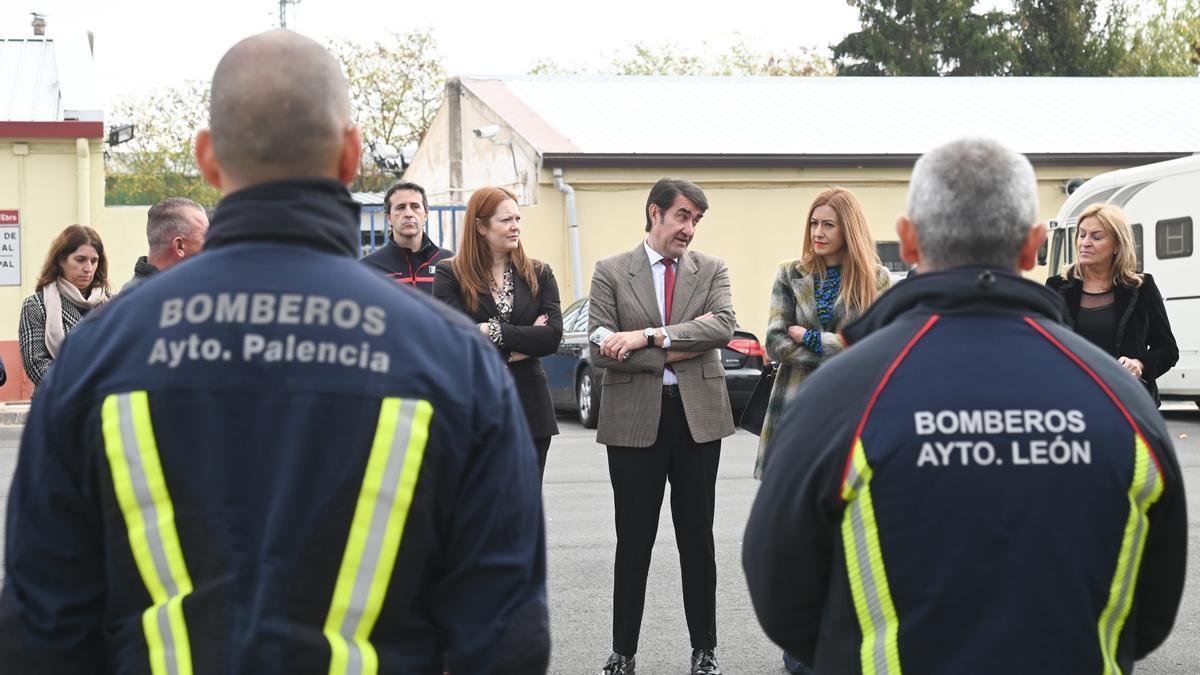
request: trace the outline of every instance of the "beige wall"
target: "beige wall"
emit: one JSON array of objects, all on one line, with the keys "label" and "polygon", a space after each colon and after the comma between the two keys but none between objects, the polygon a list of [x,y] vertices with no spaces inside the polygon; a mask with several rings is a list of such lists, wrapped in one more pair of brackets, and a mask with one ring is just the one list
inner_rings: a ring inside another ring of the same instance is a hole
[{"label": "beige wall", "polygon": [[15,339],[20,306],[24,297],[31,293],[46,252],[52,239],[67,225],[91,219],[91,215],[100,211],[103,203],[103,164],[100,140],[88,143],[89,202],[81,210],[78,198],[78,167],[75,139],[34,140],[29,142],[16,142],[3,138],[0,142],[0,209],[19,209],[21,229],[21,286],[0,286],[0,340]]},{"label": "beige wall", "polygon": [[[734,306],[741,326],[762,336],[770,287],[778,262],[800,255],[802,219],[812,198],[827,185],[842,185],[854,191],[862,201],[877,241],[895,241],[894,221],[904,210],[909,169],[567,169],[564,178],[576,191],[582,274],[578,290],[571,273],[564,196],[554,188],[550,168],[541,171],[533,206],[523,206],[525,246],[531,255],[552,264],[558,279],[564,307],[587,291],[596,260],[637,246],[644,237],[643,207],[649,187],[664,174],[685,177],[700,183],[709,197],[710,209],[697,232],[694,249],[722,256],[731,268]],[[78,204],[78,154],[74,139],[27,142],[28,155],[14,154],[14,141],[0,138],[0,209],[19,209],[22,229],[22,286],[0,287],[0,352],[8,367],[10,384],[0,389],[0,400],[28,397],[20,382],[19,358],[14,358],[20,307],[24,298],[34,291],[35,280],[51,240],[67,225],[83,220]],[[145,253],[145,207],[104,207],[103,142],[88,142],[89,193],[86,214],[105,242],[111,286],[115,292],[131,277],[134,260]],[[1066,197],[1059,186],[1070,177],[1090,177],[1118,167],[1105,166],[1047,167],[1038,170],[1042,219],[1053,218]],[[464,149],[482,150],[496,147],[470,136],[470,125],[487,122],[464,100]],[[467,170],[467,187],[485,177]],[[1044,279],[1044,268],[1030,275]]]},{"label": "beige wall", "polygon": [[108,259],[110,285],[114,293],[119,291],[133,276],[133,268],[137,258],[147,254],[146,219],[149,206],[106,206],[102,211],[98,222],[92,224],[100,234],[105,246]]},{"label": "beige wall", "polygon": [[[537,193],[536,181],[540,166],[537,152],[525,139],[515,134],[499,116],[464,88],[461,100],[461,128],[455,129],[451,123],[448,105],[441,105],[403,178],[423,186],[432,205],[465,204],[474,190],[484,186],[501,186],[515,193],[521,204],[537,203],[537,194],[525,194],[527,190]],[[462,193],[452,190],[450,184],[450,138],[457,133],[462,149]],[[512,148],[475,136],[472,130],[494,124],[501,126],[495,141],[512,142]]]},{"label": "beige wall", "polygon": [[133,262],[145,249],[145,207],[104,208],[103,141],[91,139],[83,156],[88,176],[86,204],[80,209],[78,181],[80,158],[75,139],[39,139],[26,142],[0,138],[0,210],[19,209],[21,232],[21,286],[0,286],[0,352],[7,368],[9,383],[0,389],[0,401],[28,397],[28,385],[24,383],[16,346],[20,309],[24,298],[34,292],[36,280],[52,240],[67,225],[88,221],[99,232],[105,245],[111,283],[115,291],[131,276]]},{"label": "beige wall", "polygon": [[[896,241],[894,223],[905,207],[909,169],[616,169],[567,169],[564,178],[576,191],[584,294],[597,259],[633,248],[644,238],[643,206],[651,184],[666,174],[695,180],[706,192],[711,206],[697,231],[693,249],[724,257],[731,271],[734,307],[741,326],[761,336],[765,329],[770,287],[779,262],[800,255],[803,218],[813,197],[827,186],[838,185],[852,189],[862,202],[876,241]],[[537,206],[522,207],[525,245],[529,254],[553,265],[565,308],[573,299],[564,197],[553,187],[550,169],[543,170]],[[1067,178],[1090,177],[1117,167],[1106,166],[1042,167],[1038,172],[1041,219],[1053,218],[1066,198],[1060,186]],[[1031,279],[1045,279],[1044,267],[1031,272]]]}]

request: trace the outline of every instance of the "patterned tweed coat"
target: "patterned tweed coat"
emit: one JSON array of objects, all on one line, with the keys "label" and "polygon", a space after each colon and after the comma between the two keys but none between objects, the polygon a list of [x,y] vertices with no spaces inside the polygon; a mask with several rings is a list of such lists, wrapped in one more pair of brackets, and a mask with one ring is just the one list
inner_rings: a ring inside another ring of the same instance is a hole
[{"label": "patterned tweed coat", "polygon": [[[848,312],[840,298],[835,306],[831,326],[822,326],[817,312],[815,278],[801,271],[799,258],[781,263],[773,285],[768,317],[765,350],[769,359],[780,364],[770,397],[762,429],[754,475],[761,479],[766,458],[765,452],[775,426],[787,405],[794,397],[801,383],[820,365],[843,351],[844,346],[838,334],[842,327],[858,318],[859,313]],[[788,337],[787,328],[792,325],[801,325],[807,330],[822,332],[823,354],[819,355]],[[890,286],[890,278],[886,268],[880,265],[876,271],[876,285],[881,293]]]},{"label": "patterned tweed coat", "polygon": [[[21,354],[26,375],[35,386],[39,385],[54,360],[45,344],[46,309],[42,289],[38,288],[33,294],[24,300],[19,321],[18,335]],[[64,298],[61,303],[64,334],[68,334],[83,318],[91,310],[83,311]]]}]

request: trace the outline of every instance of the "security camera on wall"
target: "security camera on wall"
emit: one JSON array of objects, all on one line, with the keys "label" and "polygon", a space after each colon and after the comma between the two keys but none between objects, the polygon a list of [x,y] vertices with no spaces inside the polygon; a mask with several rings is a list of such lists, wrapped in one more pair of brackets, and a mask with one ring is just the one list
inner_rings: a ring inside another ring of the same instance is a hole
[{"label": "security camera on wall", "polygon": [[482,139],[491,139],[496,136],[500,129],[499,125],[495,124],[488,125],[473,129],[475,136]]}]

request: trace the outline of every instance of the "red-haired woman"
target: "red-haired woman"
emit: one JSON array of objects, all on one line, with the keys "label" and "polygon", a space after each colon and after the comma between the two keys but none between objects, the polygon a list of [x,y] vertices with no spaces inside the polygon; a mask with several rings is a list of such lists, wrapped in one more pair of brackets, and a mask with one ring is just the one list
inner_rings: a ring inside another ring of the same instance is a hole
[{"label": "red-haired woman", "polygon": [[[766,337],[766,350],[769,357],[780,364],[761,433],[755,476],[762,478],[771,436],[804,380],[822,364],[843,351],[844,347],[838,334],[841,328],[859,316],[891,285],[888,271],[880,263],[873,238],[860,202],[851,191],[833,186],[817,194],[808,211],[801,258],[781,263],[773,286]],[[812,673],[806,664],[784,651],[783,660],[789,673]]]},{"label": "red-haired woman", "polygon": [[436,267],[433,296],[469,315],[506,359],[525,413],[543,474],[551,438],[558,430],[546,377],[538,357],[554,353],[560,344],[562,327],[559,291],[550,266],[527,257],[520,240],[521,217],[514,194],[498,187],[485,187],[474,192],[467,205],[461,246],[454,258]]},{"label": "red-haired woman", "polygon": [[755,476],[762,478],[770,438],[784,411],[805,379],[822,364],[844,350],[838,331],[864,312],[890,284],[888,270],[881,265],[872,235],[860,202],[851,191],[834,186],[818,193],[808,210],[801,257],[781,263],[773,286],[765,345],[768,358],[780,364],[761,433]]},{"label": "red-haired woman", "polygon": [[107,279],[107,262],[102,241],[95,230],[88,226],[72,225],[64,229],[53,242],[37,281],[37,290],[23,302],[19,324],[19,342],[25,372],[34,385],[39,385],[56,357],[67,334],[89,311],[112,298]]}]

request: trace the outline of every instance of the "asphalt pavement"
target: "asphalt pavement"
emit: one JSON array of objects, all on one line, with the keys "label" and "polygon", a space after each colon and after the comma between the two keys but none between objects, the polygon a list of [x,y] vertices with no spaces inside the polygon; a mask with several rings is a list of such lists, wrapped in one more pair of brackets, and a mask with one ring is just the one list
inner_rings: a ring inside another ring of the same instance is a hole
[{"label": "asphalt pavement", "polygon": [[[594,443],[594,432],[560,418],[561,435],[555,437],[547,462],[544,490],[548,530],[549,593],[553,647],[551,674],[566,675],[597,673],[611,649],[611,598],[614,549],[613,502],[604,447]],[[724,441],[717,488],[714,531],[718,568],[718,656],[725,675],[783,673],[779,650],[763,633],[752,610],[740,561],[743,530],[759,483],[752,476],[758,438],[742,430]],[[1183,470],[1188,493],[1190,529],[1188,576],[1184,597],[1174,631],[1166,643],[1136,667],[1137,675],[1197,675],[1200,671],[1200,411],[1190,405],[1168,404],[1165,414]],[[665,499],[651,565],[638,660],[638,672],[647,675],[687,674],[689,649],[668,493]]]},{"label": "asphalt pavement", "polygon": [[[553,646],[551,673],[573,675],[597,672],[610,651],[612,570],[615,545],[612,497],[604,448],[594,442],[594,433],[569,420],[559,419],[562,434],[554,439],[548,460],[544,488],[548,533],[549,592]],[[757,439],[744,431],[725,441],[718,478],[715,534],[718,568],[718,655],[725,675],[782,673],[779,650],[764,636],[753,613],[740,564],[741,535],[758,485],[752,475]],[[1162,647],[1137,666],[1137,675],[1194,675],[1200,672],[1200,410],[1177,404],[1166,415],[1188,488],[1190,530],[1188,580],[1174,632]],[[642,675],[666,675],[687,673],[689,650],[668,494],[664,504],[650,573],[638,663]],[[0,513],[4,512],[21,430],[20,426],[0,426]]]}]

